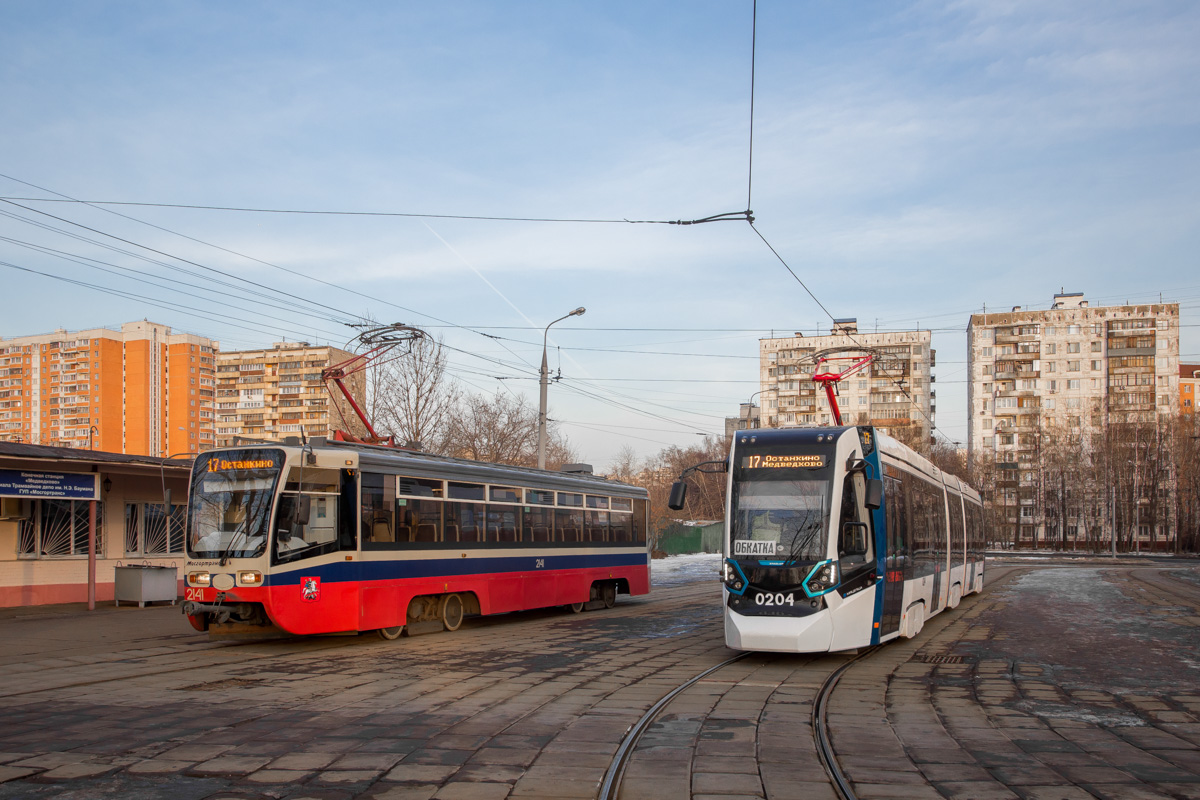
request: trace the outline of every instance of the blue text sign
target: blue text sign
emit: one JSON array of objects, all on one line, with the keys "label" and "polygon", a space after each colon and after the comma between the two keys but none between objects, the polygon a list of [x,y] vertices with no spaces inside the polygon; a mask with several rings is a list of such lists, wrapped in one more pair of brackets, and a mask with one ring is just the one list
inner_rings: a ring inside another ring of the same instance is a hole
[{"label": "blue text sign", "polygon": [[98,500],[98,474],[60,473],[20,470],[0,470],[0,496],[8,497],[43,498],[59,498],[83,500]]}]

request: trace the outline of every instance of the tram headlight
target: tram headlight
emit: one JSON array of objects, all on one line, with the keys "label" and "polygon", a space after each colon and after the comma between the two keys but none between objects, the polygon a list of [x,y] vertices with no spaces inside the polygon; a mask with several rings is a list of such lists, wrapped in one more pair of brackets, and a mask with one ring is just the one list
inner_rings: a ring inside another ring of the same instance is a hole
[{"label": "tram headlight", "polygon": [[805,593],[812,597],[816,597],[826,593],[838,585],[840,577],[837,561],[829,560],[817,564],[810,572],[806,578],[804,584]]},{"label": "tram headlight", "polygon": [[746,588],[746,579],[739,566],[731,560],[726,560],[723,564],[721,574],[722,580],[728,590],[736,594],[742,594]]},{"label": "tram headlight", "polygon": [[258,586],[262,585],[263,579],[262,573],[258,571],[239,571],[237,574],[237,584],[244,586]]},{"label": "tram headlight", "polygon": [[197,587],[206,587],[211,585],[211,574],[208,572],[193,572],[187,574],[187,581],[189,585]]}]

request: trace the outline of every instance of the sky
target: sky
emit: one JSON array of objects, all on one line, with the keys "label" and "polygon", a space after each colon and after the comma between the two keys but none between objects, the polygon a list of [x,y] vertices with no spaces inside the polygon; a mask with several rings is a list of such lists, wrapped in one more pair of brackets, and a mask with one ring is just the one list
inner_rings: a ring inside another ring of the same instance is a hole
[{"label": "sky", "polygon": [[[767,0],[752,1],[451,3],[75,2],[0,4],[0,290],[0,337],[104,327],[145,318],[240,349],[298,340],[346,345],[363,319],[419,325],[450,347],[451,374],[467,391],[521,395],[536,406],[544,326],[580,305],[588,310],[549,329],[550,413],[583,459],[604,470],[626,445],[643,457],[723,431],[723,421],[758,391],[758,341],[774,335],[829,333],[830,317],[857,317],[861,331],[931,329],[936,352],[937,430],[951,442],[966,439],[966,327],[970,314],[1016,306],[1044,310],[1058,291],[1083,292],[1091,303],[1179,302],[1182,360],[1200,361],[1200,5],[1186,2],[972,0],[856,3]],[[754,217],[683,226],[626,222],[692,220],[750,209]]]}]

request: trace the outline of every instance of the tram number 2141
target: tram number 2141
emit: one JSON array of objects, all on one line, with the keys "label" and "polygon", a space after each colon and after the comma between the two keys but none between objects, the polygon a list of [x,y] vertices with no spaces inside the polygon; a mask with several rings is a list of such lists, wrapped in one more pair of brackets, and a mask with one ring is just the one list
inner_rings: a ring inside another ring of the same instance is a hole
[{"label": "tram number 2141", "polygon": [[794,606],[794,597],[793,593],[778,593],[760,592],[755,595],[755,603],[761,606]]}]

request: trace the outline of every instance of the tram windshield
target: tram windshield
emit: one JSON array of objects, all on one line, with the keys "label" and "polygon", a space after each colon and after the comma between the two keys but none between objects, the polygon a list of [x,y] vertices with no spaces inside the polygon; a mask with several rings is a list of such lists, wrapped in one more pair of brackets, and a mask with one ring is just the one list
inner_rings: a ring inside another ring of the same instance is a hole
[{"label": "tram windshield", "polygon": [[[826,557],[832,486],[831,468],[825,455],[801,456],[794,454],[747,454],[742,452],[735,463],[731,509],[730,553],[734,559],[788,563],[820,561]],[[793,466],[793,464],[811,464],[815,466]]]},{"label": "tram windshield", "polygon": [[193,469],[188,518],[188,555],[197,559],[218,559],[254,557],[263,553],[267,542],[268,522],[278,480],[284,460],[284,452],[274,450],[231,450],[211,453],[198,457]]}]

